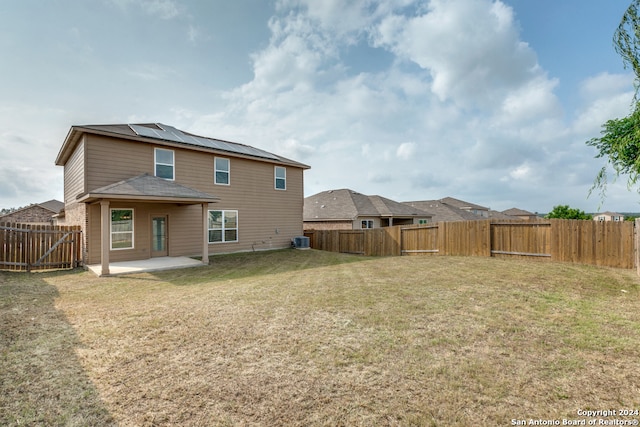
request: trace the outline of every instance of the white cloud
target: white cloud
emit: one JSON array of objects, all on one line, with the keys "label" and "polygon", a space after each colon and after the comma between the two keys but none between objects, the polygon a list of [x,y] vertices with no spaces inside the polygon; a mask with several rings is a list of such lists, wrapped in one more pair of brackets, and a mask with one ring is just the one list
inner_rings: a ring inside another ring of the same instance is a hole
[{"label": "white cloud", "polygon": [[529,165],[525,163],[510,171],[509,175],[512,179],[519,180],[526,180],[531,178],[532,173],[532,169]]},{"label": "white cloud", "polygon": [[507,93],[502,103],[502,107],[497,114],[497,120],[506,123],[517,124],[530,122],[541,118],[552,117],[560,117],[562,114],[562,110],[557,98],[553,91],[559,81],[555,80],[550,80],[542,76],[537,76]]},{"label": "white cloud", "polygon": [[572,125],[574,133],[585,136],[594,137],[599,135],[602,125],[610,119],[624,117],[630,114],[633,97],[632,75],[624,74],[615,75],[603,73],[587,79],[581,84],[580,93],[583,99],[583,106],[578,112]]},{"label": "white cloud", "polygon": [[586,79],[580,84],[580,93],[585,100],[595,100],[610,96],[611,93],[627,93],[633,88],[633,74],[613,74],[605,72]]},{"label": "white cloud", "polygon": [[500,101],[507,91],[517,87],[540,73],[535,54],[519,37],[512,10],[500,1],[478,0],[465,0],[455,1],[435,0],[430,2],[426,13],[416,16],[405,16],[393,15],[386,18],[378,25],[375,40],[376,45],[387,47],[399,56],[414,62],[431,73],[433,80],[432,90],[441,101],[452,100],[460,105],[486,107]]},{"label": "white cloud", "polygon": [[417,145],[412,142],[406,142],[399,145],[396,151],[396,155],[399,159],[404,160],[410,160],[416,153],[417,149]]}]

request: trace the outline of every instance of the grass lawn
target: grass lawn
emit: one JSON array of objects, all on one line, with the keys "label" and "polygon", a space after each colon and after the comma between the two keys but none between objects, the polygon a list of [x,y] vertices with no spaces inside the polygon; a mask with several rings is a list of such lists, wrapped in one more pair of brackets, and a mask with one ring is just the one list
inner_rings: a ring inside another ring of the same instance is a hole
[{"label": "grass lawn", "polygon": [[[83,271],[30,274],[0,273],[0,425],[179,425],[184,426],[269,425],[344,425],[505,426],[521,420],[598,419],[579,415],[578,410],[640,409],[640,280],[633,271],[559,263],[466,257],[413,257],[369,258],[317,251],[286,250],[212,257],[212,266],[101,279]],[[617,416],[612,418],[631,420],[640,416]]]}]

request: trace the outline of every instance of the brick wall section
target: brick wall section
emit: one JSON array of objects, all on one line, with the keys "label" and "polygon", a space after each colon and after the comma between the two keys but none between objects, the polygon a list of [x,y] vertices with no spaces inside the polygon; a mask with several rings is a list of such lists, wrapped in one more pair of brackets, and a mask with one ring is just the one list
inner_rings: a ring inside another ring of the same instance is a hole
[{"label": "brick wall section", "polygon": [[48,224],[52,224],[52,218],[53,212],[38,205],[30,206],[0,217],[0,222],[11,223],[25,223]]},{"label": "brick wall section", "polygon": [[65,206],[64,217],[57,219],[56,223],[57,225],[74,226],[82,226],[82,236],[83,240],[82,247],[82,255],[84,260],[86,260],[86,250],[87,246],[86,244],[87,228],[86,203],[81,203],[73,202]]}]

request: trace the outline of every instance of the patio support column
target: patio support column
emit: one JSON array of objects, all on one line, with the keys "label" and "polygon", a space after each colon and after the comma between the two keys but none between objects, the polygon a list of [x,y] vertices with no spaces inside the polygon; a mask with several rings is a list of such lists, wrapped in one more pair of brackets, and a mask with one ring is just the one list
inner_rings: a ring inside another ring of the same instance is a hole
[{"label": "patio support column", "polygon": [[110,274],[109,267],[110,236],[110,221],[109,208],[110,204],[108,200],[100,200],[101,214],[101,275],[106,276]]},{"label": "patio support column", "polygon": [[202,234],[203,238],[202,251],[202,262],[205,266],[209,264],[209,255],[208,248],[209,250],[208,237],[208,203],[202,203],[202,228],[203,226]]}]

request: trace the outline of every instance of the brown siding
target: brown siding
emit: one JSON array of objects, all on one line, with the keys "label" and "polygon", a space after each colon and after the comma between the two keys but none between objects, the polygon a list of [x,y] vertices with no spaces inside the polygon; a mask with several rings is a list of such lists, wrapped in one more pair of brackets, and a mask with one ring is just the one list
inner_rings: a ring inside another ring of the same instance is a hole
[{"label": "brown siding", "polygon": [[84,142],[81,140],[65,165],[64,170],[64,198],[65,206],[75,202],[78,195],[85,192],[85,155]]},{"label": "brown siding", "polygon": [[[274,185],[274,163],[171,147],[175,153],[175,182],[220,197],[220,202],[209,205],[211,210],[238,210],[239,242],[210,244],[210,254],[289,247],[292,238],[303,234],[302,220],[303,204],[303,169],[286,165],[287,190],[275,190]],[[150,256],[149,218],[152,213],[157,214],[165,213],[169,215],[169,248],[171,256],[186,255],[201,255],[202,235],[202,209],[200,205],[180,206],[173,204],[152,204],[117,202],[110,207],[133,207],[135,211],[135,250],[111,251],[111,260],[142,259]],[[157,145],[133,142],[92,135],[87,138],[87,192],[144,173],[154,174],[154,149]],[[89,264],[100,263],[100,206],[91,204],[88,237]],[[214,160],[216,156],[230,158],[230,185],[214,185]]]},{"label": "brown siding", "polygon": [[141,143],[94,135],[87,135],[86,140],[86,191],[90,191],[145,173],[153,174],[153,146]]}]

